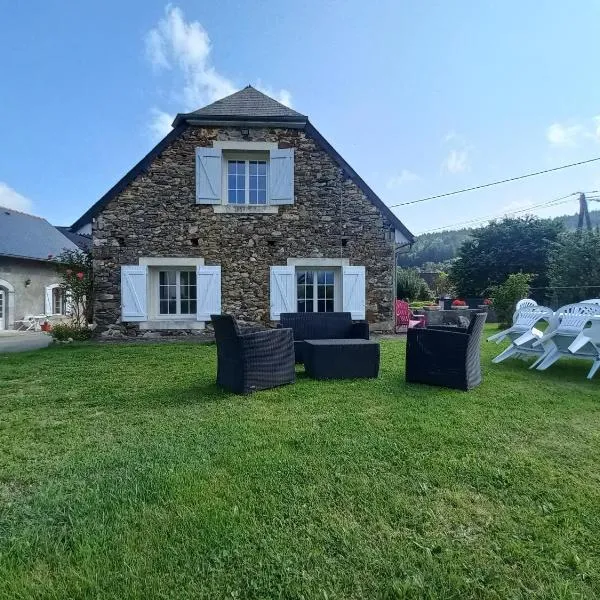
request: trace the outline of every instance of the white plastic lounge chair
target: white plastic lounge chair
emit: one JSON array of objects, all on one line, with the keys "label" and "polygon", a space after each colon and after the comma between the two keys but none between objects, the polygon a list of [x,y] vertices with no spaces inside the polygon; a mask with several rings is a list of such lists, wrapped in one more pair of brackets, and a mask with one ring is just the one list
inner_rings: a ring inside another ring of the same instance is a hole
[{"label": "white plastic lounge chair", "polygon": [[593,299],[585,300],[580,303],[587,304],[595,304],[600,305],[600,300],[599,298],[595,298]]},{"label": "white plastic lounge chair", "polygon": [[600,316],[592,316],[590,327],[584,329],[568,347],[569,352],[575,357],[585,359],[592,360],[593,364],[587,376],[588,379],[592,379],[600,367]]},{"label": "white plastic lounge chair", "polygon": [[533,306],[537,306],[537,302],[532,299],[526,298],[518,301],[516,305],[514,314],[513,315],[513,325],[516,321],[517,317],[520,310],[524,308]]},{"label": "white plastic lounge chair", "polygon": [[[544,354],[530,367],[544,370],[548,368],[563,356],[571,356],[579,358],[593,359],[593,352],[589,343],[579,336],[583,333],[586,340],[591,340],[586,333],[591,327],[586,330],[586,326],[597,319],[593,317],[600,317],[600,305],[588,303],[577,303],[564,306],[558,310],[550,326],[541,338],[533,343],[533,347],[544,346]],[[571,345],[578,352],[570,351]],[[578,344],[573,343],[579,338]]]},{"label": "white plastic lounge chair", "polygon": [[529,305],[524,307],[516,312],[516,319],[514,323],[511,327],[488,338],[488,341],[495,341],[499,343],[508,338],[512,344],[492,360],[493,363],[498,363],[510,357],[518,357],[524,359],[533,355],[539,356],[545,352],[545,346],[533,346],[543,337],[543,332],[534,327],[541,321],[550,322],[555,317],[552,309],[543,306],[533,305]]}]

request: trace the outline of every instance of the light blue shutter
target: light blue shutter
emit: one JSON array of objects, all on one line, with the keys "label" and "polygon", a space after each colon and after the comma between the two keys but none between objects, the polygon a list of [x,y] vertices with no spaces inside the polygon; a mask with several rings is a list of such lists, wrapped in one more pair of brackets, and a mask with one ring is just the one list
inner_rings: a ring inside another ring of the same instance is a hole
[{"label": "light blue shutter", "polygon": [[269,179],[270,183],[270,196],[269,200],[272,205],[294,204],[294,148],[289,149],[274,149],[270,151]]},{"label": "light blue shutter", "polygon": [[123,265],[121,268],[121,320],[126,322],[147,321],[147,266],[131,265]]},{"label": "light blue shutter", "polygon": [[352,319],[359,320],[365,319],[365,266],[344,266],[342,269],[342,281],[343,311],[351,313]]},{"label": "light blue shutter", "polygon": [[197,266],[197,320],[202,321],[210,321],[210,314],[221,314],[221,266]]},{"label": "light blue shutter", "polygon": [[270,315],[272,320],[279,320],[281,312],[296,312],[296,299],[295,268],[292,266],[272,266],[270,270]]},{"label": "light blue shutter", "polygon": [[196,204],[221,204],[222,163],[222,149],[205,147],[198,147],[196,150]]}]

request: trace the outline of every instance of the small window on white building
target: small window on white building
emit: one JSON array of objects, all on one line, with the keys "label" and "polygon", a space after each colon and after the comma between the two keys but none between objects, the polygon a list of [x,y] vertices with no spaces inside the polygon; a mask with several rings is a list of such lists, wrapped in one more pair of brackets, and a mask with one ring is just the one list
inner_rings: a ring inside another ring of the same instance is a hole
[{"label": "small window on white building", "polygon": [[65,315],[66,302],[65,299],[65,292],[62,288],[58,287],[54,287],[52,290],[52,314],[57,315]]},{"label": "small window on white building", "polygon": [[296,269],[297,312],[335,312],[336,298],[336,271],[327,269]]},{"label": "small window on white building", "polygon": [[197,311],[197,291],[196,272],[189,270],[160,270],[158,280],[159,315],[195,315]]}]

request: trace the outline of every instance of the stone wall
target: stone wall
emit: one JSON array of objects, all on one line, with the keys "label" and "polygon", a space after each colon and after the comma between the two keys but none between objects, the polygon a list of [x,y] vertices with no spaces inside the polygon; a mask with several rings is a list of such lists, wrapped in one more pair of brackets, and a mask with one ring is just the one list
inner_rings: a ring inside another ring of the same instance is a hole
[{"label": "stone wall", "polygon": [[[250,135],[242,138],[239,128],[210,128],[188,127],[127,188],[111,200],[93,222],[94,268],[97,287],[96,318],[100,330],[118,321],[120,313],[120,265],[137,263],[141,256],[164,257],[203,257],[206,265],[222,265],[222,309],[246,321],[269,322],[269,266],[285,265],[288,258],[349,258],[350,264],[366,266],[367,304],[367,320],[383,329],[391,327],[393,310],[393,226],[342,171],[329,155],[301,129],[250,129]],[[229,140],[275,142],[281,147],[295,147],[295,204],[279,207],[279,214],[216,214],[211,205],[195,205],[195,147],[212,145],[213,140]]]}]

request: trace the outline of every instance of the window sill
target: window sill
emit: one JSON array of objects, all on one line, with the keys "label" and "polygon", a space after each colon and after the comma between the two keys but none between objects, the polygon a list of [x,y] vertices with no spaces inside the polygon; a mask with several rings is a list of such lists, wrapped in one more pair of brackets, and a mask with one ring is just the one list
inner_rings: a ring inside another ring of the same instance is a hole
[{"label": "window sill", "polygon": [[221,214],[278,214],[279,210],[279,206],[267,205],[245,205],[221,204],[219,205],[213,205],[214,213]]},{"label": "window sill", "polygon": [[165,318],[167,319],[156,319],[139,322],[139,326],[140,330],[159,330],[188,329],[199,330],[205,328],[205,322],[201,321],[186,319]]}]

